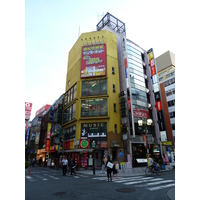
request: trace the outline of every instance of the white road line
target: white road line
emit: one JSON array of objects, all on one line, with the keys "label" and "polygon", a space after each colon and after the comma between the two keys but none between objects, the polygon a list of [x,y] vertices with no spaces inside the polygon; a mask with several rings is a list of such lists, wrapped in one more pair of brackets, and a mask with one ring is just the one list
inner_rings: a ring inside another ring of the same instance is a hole
[{"label": "white road line", "polygon": [[55,177],[54,177],[47,174],[43,174],[50,177],[51,178],[56,179],[60,179]]},{"label": "white road line", "polygon": [[74,176],[74,178],[81,178],[78,176]]},{"label": "white road line", "polygon": [[[128,177],[126,178],[120,177],[119,176],[120,180],[124,180],[135,179],[139,179],[145,176],[135,176],[133,177]],[[101,177],[91,178],[94,179],[103,180],[107,180],[108,179],[106,175],[105,177]],[[151,177],[150,176],[150,178],[151,178]]]},{"label": "white road line", "polygon": [[81,175],[79,174],[80,177],[87,177],[89,176]]},{"label": "white road line", "polygon": [[158,190],[169,187],[175,186],[175,182],[174,184],[170,184],[162,186],[155,187],[151,188],[146,188],[151,191]]},{"label": "white road line", "polygon": [[44,180],[49,180],[41,176],[35,175],[36,177],[41,179]]},{"label": "white road line", "polygon": [[156,178],[158,179],[145,180],[141,181],[137,181],[133,182],[124,183],[122,184],[128,185],[135,184],[142,183],[150,181],[156,181],[163,180],[163,178]]},{"label": "white road line", "polygon": [[[144,178],[140,178],[134,179],[135,178],[123,180],[114,180],[115,183],[120,183],[129,181],[135,181],[133,180],[138,181],[136,180],[140,181],[143,180],[152,179],[152,177],[148,177]],[[131,182],[131,183],[132,183],[133,182]]]},{"label": "white road line", "polygon": [[32,181],[36,181],[36,180],[32,178],[33,177],[26,175],[28,176],[24,176],[29,180]]},{"label": "white road line", "polygon": [[148,186],[161,184],[165,183],[174,182],[174,180],[164,180],[162,181],[161,181],[150,183],[145,184],[141,185],[137,185],[137,187],[147,187]]}]

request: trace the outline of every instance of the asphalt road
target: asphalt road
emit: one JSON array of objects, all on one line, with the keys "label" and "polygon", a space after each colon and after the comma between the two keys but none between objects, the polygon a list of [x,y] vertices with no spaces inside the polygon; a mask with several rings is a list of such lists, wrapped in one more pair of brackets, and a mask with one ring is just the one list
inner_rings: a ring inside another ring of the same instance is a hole
[{"label": "asphalt road", "polygon": [[112,200],[120,199],[127,200],[125,199],[141,200],[145,199],[156,200],[170,200],[167,194],[169,191],[175,188],[175,171],[167,172],[164,173],[160,176],[147,177],[143,175],[124,177],[121,176],[119,181],[115,177],[113,182],[108,182],[106,176],[84,175],[77,172],[77,176],[72,176],[68,174],[65,176],[63,176],[61,170],[54,170],[47,168],[40,167],[36,167],[31,169],[30,176],[27,174],[25,174],[25,200],[37,200],[45,199],[43,200],[68,199],[94,200],[103,199],[107,199]]}]

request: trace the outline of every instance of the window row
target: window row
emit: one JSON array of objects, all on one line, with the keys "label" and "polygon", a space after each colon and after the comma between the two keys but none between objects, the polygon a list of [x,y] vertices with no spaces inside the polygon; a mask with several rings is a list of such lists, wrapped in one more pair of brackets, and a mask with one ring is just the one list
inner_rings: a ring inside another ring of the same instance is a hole
[{"label": "window row", "polygon": [[175,94],[175,87],[174,89],[166,91],[166,96],[169,96]]},{"label": "window row", "polygon": [[143,65],[139,66],[138,65],[131,63],[134,61],[132,60],[128,60],[128,67],[136,70],[144,74],[144,70],[142,66]]},{"label": "window row", "polygon": [[175,100],[176,99],[172,100],[168,102],[167,101],[168,107],[175,106]]},{"label": "window row", "polygon": [[131,73],[129,73],[131,78],[134,78],[139,80],[143,82],[145,82],[144,77],[145,76],[142,77],[130,72]]},{"label": "window row", "polygon": [[164,84],[165,87],[175,83],[175,78],[172,78],[172,79],[165,81]]},{"label": "window row", "polygon": [[74,104],[64,110],[63,115],[63,124],[68,122],[74,119],[75,119],[76,105],[76,103],[74,103]]},{"label": "window row", "polygon": [[170,112],[169,114],[170,118],[175,118],[175,110],[174,112]]},{"label": "window row", "polygon": [[131,50],[140,55],[141,55],[142,52],[135,48],[133,46],[131,43],[127,43],[127,50]]},{"label": "window row", "polygon": [[73,139],[75,138],[76,130],[76,126],[74,126],[76,125],[72,126],[63,130],[64,136],[64,140],[68,140]]},{"label": "window row", "polygon": [[108,114],[107,103],[107,99],[94,99],[92,100],[82,100],[81,103],[81,117],[94,116],[107,116]]},{"label": "window row", "polygon": [[166,75],[166,78],[168,78],[172,76],[174,76],[174,72],[171,73]]},{"label": "window row", "polygon": [[82,96],[88,96],[103,95],[107,94],[107,79],[100,79],[98,80],[93,80],[87,81],[89,80],[83,81],[82,82]]},{"label": "window row", "polygon": [[65,106],[75,99],[76,99],[77,89],[77,84],[75,84],[72,88],[67,91],[64,96],[64,106]]},{"label": "window row", "polygon": [[130,54],[128,54],[128,58],[131,59],[136,60],[134,61],[138,61],[137,62],[142,64],[143,63],[142,60]]},{"label": "window row", "polygon": [[132,55],[136,57],[141,60],[142,59],[141,54],[139,56],[139,54],[134,52],[130,47],[128,48],[127,46],[127,53]]}]

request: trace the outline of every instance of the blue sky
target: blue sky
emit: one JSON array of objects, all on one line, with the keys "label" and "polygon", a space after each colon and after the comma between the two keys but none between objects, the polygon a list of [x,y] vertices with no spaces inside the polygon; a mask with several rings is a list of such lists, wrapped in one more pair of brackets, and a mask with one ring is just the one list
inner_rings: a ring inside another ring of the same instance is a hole
[{"label": "blue sky", "polygon": [[101,18],[103,14],[110,13],[125,23],[126,27],[127,37],[142,47],[147,50],[153,48],[156,57],[169,50],[176,54],[174,39],[174,35],[175,21],[174,22],[175,8],[171,4],[173,1],[162,2],[158,1],[111,0],[92,1],[88,0],[76,0],[72,1],[66,0],[26,0],[25,3],[25,101],[33,103],[31,117],[31,121],[35,116],[35,112],[46,104],[53,104],[56,99],[65,91],[65,85],[67,69],[68,53],[78,38],[79,30],[80,25],[80,34],[84,32],[88,32],[96,30],[96,25]]}]

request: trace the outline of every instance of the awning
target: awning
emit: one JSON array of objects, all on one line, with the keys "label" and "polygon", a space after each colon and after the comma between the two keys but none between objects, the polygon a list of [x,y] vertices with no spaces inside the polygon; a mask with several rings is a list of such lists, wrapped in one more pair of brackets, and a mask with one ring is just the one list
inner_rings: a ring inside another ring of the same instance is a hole
[{"label": "awning", "polygon": [[117,140],[111,140],[111,147],[120,147],[120,145]]},{"label": "awning", "polygon": [[[72,152],[91,152],[95,150],[93,149],[74,149],[70,150],[66,150],[62,151],[65,153]],[[61,150],[60,152],[62,152]]]}]

